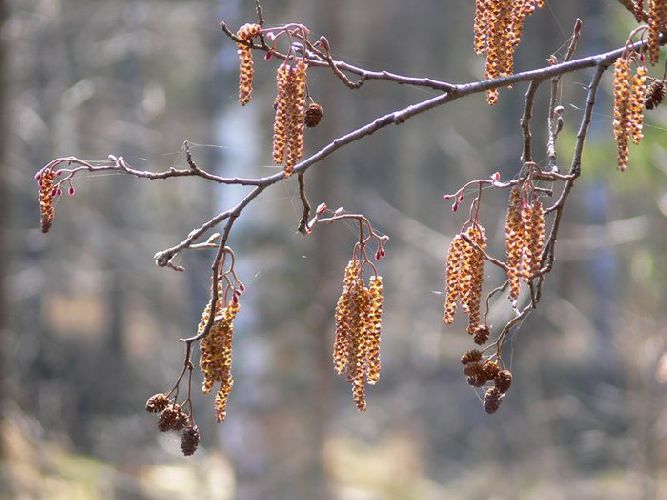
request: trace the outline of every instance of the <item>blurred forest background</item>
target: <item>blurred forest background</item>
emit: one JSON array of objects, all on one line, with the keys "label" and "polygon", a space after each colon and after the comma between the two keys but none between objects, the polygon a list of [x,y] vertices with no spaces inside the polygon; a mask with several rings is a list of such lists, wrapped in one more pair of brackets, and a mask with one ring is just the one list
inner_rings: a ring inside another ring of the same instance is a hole
[{"label": "blurred forest background", "polygon": [[[497,415],[486,416],[477,393],[465,383],[458,358],[472,344],[461,326],[442,328],[442,279],[446,246],[467,216],[453,213],[441,197],[469,179],[516,172],[521,154],[520,118],[525,84],[501,93],[500,104],[490,109],[479,94],[382,131],[331,156],[307,175],[310,200],[367,214],[391,238],[380,271],[386,281],[382,381],[368,391],[368,412],[360,414],[352,403],[349,387],[332,369],[333,311],[355,235],[342,226],[326,226],[306,238],[295,232],[300,213],[296,179],[270,189],[242,215],[230,238],[247,288],[236,330],[234,371],[236,380],[226,423],[215,425],[211,397],[195,398],[203,442],[194,458],[182,458],[177,438],[159,433],[154,418],[142,410],[147,396],[170,387],[181,366],[183,349],[177,339],[193,333],[208,297],[210,252],[183,254],[184,274],[154,266],[153,255],[241,197],[244,188],[212,185],[199,179],[149,182],[118,175],[76,178],[77,196],[60,200],[51,233],[40,234],[35,171],[58,155],[102,160],[109,154],[122,155],[137,168],[158,169],[185,165],[179,145],[191,139],[198,163],[225,176],[274,174],[270,153],[276,61],[257,61],[254,100],[243,109],[237,104],[237,48],[218,28],[221,17],[234,29],[255,17],[252,0],[0,0],[0,121],[0,328],[2,380],[0,396],[0,497],[15,499],[525,499],[667,499],[667,261],[667,107],[649,113],[645,142],[632,152],[629,172],[617,173],[611,129],[609,74],[596,111],[581,179],[567,208],[554,272],[546,284],[544,301],[514,335],[508,353],[515,382]],[[346,0],[264,0],[267,24],[303,21],[316,36],[326,34],[335,56],[365,67],[459,82],[479,79],[483,61],[472,53],[472,0]],[[577,16],[585,21],[578,56],[621,46],[634,23],[615,0],[555,0],[529,18],[517,58],[517,71],[542,66],[551,53],[561,54]],[[428,97],[430,91],[374,82],[351,92],[324,70],[311,70],[309,87],[326,112],[322,125],[306,134],[306,154],[377,116]],[[562,79],[566,127],[559,144],[560,162],[568,164],[590,74],[587,70]],[[501,255],[504,193],[487,195],[482,213],[492,252]],[[543,85],[533,119],[537,151],[543,151],[547,89]],[[503,300],[494,312],[496,325],[511,312]],[[501,280],[487,265],[487,283]]]}]

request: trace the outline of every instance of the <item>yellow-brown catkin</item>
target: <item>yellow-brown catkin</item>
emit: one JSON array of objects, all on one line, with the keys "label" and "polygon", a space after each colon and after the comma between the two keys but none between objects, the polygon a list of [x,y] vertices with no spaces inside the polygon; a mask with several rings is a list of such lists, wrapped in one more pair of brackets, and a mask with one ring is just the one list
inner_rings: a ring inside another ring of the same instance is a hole
[{"label": "yellow-brown catkin", "polygon": [[383,291],[382,277],[376,275],[370,279],[368,287],[364,286],[361,270],[361,263],[357,260],[350,260],[345,270],[343,290],[336,306],[336,336],[333,357],[335,371],[346,378],[352,385],[353,400],[360,411],[366,410],[365,383],[374,384],[379,380],[381,367],[380,358],[380,344],[382,323]]},{"label": "yellow-brown catkin", "polygon": [[365,392],[365,385],[367,373],[368,361],[368,343],[364,335],[367,327],[367,312],[370,305],[370,293],[368,289],[362,286],[354,291],[352,298],[353,305],[351,323],[355,326],[353,330],[353,339],[350,359],[351,361],[348,371],[348,379],[352,384],[353,400],[359,411],[365,411],[366,407]]},{"label": "yellow-brown catkin", "polygon": [[460,235],[456,235],[450,244],[446,262],[445,287],[445,301],[443,322],[450,325],[454,321],[457,303],[461,295],[461,281],[464,262],[464,257],[465,241]]},{"label": "yellow-brown catkin", "polygon": [[54,184],[55,174],[51,169],[47,169],[40,172],[38,179],[40,216],[41,230],[44,234],[48,232],[53,222],[54,216],[54,207],[53,203],[54,193]]},{"label": "yellow-brown catkin", "polygon": [[650,63],[654,65],[658,63],[660,46],[660,32],[664,27],[666,19],[667,7],[664,0],[649,0],[648,5],[648,24],[649,30],[647,39],[648,41],[647,52]]},{"label": "yellow-brown catkin", "polygon": [[304,122],[306,110],[307,65],[303,60],[299,60],[291,71],[292,79],[290,106],[287,113],[287,118],[289,130],[288,135],[288,140],[284,170],[285,176],[291,175],[294,167],[300,160],[303,156],[304,148]]},{"label": "yellow-brown catkin", "polygon": [[340,375],[345,375],[349,364],[352,343],[353,341],[353,326],[350,322],[352,319],[352,308],[353,310],[352,298],[353,294],[359,286],[360,282],[359,274],[360,270],[359,262],[355,260],[351,260],[345,268],[343,290],[338,300],[335,311],[336,329],[336,335],[334,346],[333,358],[335,371]]},{"label": "yellow-brown catkin", "polygon": [[625,57],[620,57],[614,64],[614,81],[613,85],[614,101],[614,114],[613,125],[614,135],[617,145],[618,168],[622,171],[627,170],[628,160],[628,138],[629,106],[631,85],[630,72],[630,63],[629,59]]},{"label": "yellow-brown catkin", "polygon": [[288,64],[285,62],[279,66],[277,73],[277,87],[276,110],[274,123],[273,144],[273,158],[275,163],[281,165],[284,161],[287,144],[287,124],[290,88],[290,69]]},{"label": "yellow-brown catkin", "polygon": [[239,92],[239,100],[242,106],[246,104],[250,101],[253,86],[253,81],[254,71],[252,54],[252,50],[245,44],[241,42],[251,42],[252,38],[259,35],[261,28],[259,24],[245,24],[238,30],[237,37],[241,40],[237,44],[240,63]]},{"label": "yellow-brown catkin", "polygon": [[521,190],[516,185],[512,190],[510,194],[508,207],[505,224],[505,246],[507,274],[509,285],[509,296],[512,301],[518,299],[520,292],[520,286],[521,266],[523,258],[523,251],[525,244],[525,230],[522,218],[521,197]]},{"label": "yellow-brown catkin", "polygon": [[642,65],[638,67],[635,74],[632,79],[632,82],[628,106],[628,122],[629,132],[633,143],[638,144],[643,138],[644,109],[647,90],[647,67]]},{"label": "yellow-brown catkin", "polygon": [[[464,251],[465,257],[463,274],[465,277],[463,281],[463,294],[461,300],[463,310],[469,315],[469,322],[467,332],[474,335],[480,325],[480,307],[482,295],[484,272],[484,254],[472,245],[466,241]],[[486,240],[483,227],[476,225],[472,225],[466,232],[466,236],[484,250],[486,249]]]},{"label": "yellow-brown catkin", "polygon": [[[476,0],[474,27],[474,49],[477,54],[486,53],[485,70],[485,79],[495,79],[510,75],[514,72],[514,54],[520,42],[526,18],[534,12],[536,8],[544,5],[544,0]],[[487,92],[487,103],[494,104],[498,101],[499,92],[496,88]]]},{"label": "yellow-brown catkin", "polygon": [[226,415],[227,400],[233,386],[234,381],[231,373],[233,352],[232,348],[234,328],[233,322],[240,309],[238,301],[231,301],[221,312],[221,318],[214,323],[208,334],[201,342],[201,355],[200,366],[204,379],[202,387],[202,392],[209,393],[215,383],[220,381],[221,385],[215,399],[216,418],[218,422],[223,421]]},{"label": "yellow-brown catkin", "polygon": [[[487,36],[487,44],[485,70],[485,79],[496,79],[507,75],[507,68],[512,64],[508,61],[511,56],[509,38],[512,9],[512,5],[510,0],[500,0],[491,2],[488,18],[489,26],[489,32]],[[487,97],[487,102],[491,105],[496,104],[498,97],[498,89],[488,90]]]},{"label": "yellow-brown catkin", "polygon": [[476,0],[475,16],[473,29],[474,33],[474,50],[476,54],[481,55],[487,50],[487,41],[490,23],[489,19],[491,0]]},{"label": "yellow-brown catkin", "polygon": [[370,305],[367,315],[368,322],[367,329],[365,333],[368,345],[368,383],[372,385],[379,381],[381,368],[380,349],[382,322],[383,300],[383,282],[381,276],[374,276],[369,279]]},{"label": "yellow-brown catkin", "polygon": [[522,217],[524,221],[525,235],[524,258],[522,265],[522,275],[524,280],[528,282],[540,271],[541,265],[541,260],[544,247],[545,235],[545,210],[543,205],[540,200],[536,200],[529,206],[529,210],[524,209],[522,212]]}]

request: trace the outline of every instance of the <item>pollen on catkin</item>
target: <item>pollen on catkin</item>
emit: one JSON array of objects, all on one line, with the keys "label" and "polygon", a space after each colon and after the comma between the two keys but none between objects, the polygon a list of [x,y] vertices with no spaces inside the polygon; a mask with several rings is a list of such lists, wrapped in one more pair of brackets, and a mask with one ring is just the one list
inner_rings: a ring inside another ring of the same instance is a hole
[{"label": "pollen on catkin", "polygon": [[649,0],[648,5],[648,28],[649,28],[647,40],[647,52],[650,63],[654,65],[658,63],[660,46],[660,35],[661,31],[664,27],[667,20],[667,7],[664,0]]},{"label": "pollen on catkin", "polygon": [[643,138],[644,108],[647,90],[646,80],[648,71],[645,65],[637,67],[635,74],[632,79],[628,109],[628,125],[631,138],[634,144],[638,144]]},{"label": "pollen on catkin", "polygon": [[543,250],[545,237],[545,210],[543,205],[540,200],[535,200],[530,204],[526,204],[522,209],[522,219],[524,226],[524,243],[522,259],[520,270],[521,276],[527,283],[539,272],[541,264],[541,258]]},{"label": "pollen on catkin", "polygon": [[[464,269],[465,278],[463,281],[464,286],[461,300],[462,308],[469,317],[469,322],[467,330],[469,334],[474,335],[480,325],[480,307],[482,295],[484,272],[484,254],[478,249],[466,241],[464,253],[465,254]],[[477,244],[482,250],[486,250],[486,239],[483,227],[477,224],[469,227],[466,233],[467,237],[473,242]]]},{"label": "pollen on catkin", "polygon": [[369,279],[368,287],[364,287],[361,264],[357,259],[348,262],[344,273],[343,290],[336,306],[336,336],[333,357],[335,371],[346,378],[352,385],[353,400],[360,411],[366,410],[365,383],[374,384],[379,380],[381,367],[380,360],[380,342],[382,322],[383,292],[382,278],[378,275]]},{"label": "pollen on catkin", "polygon": [[54,184],[55,174],[52,170],[48,168],[39,173],[38,179],[39,195],[40,221],[42,233],[47,233],[52,225],[54,217],[54,206],[53,202],[54,194]]},{"label": "pollen on catkin", "polygon": [[370,302],[367,315],[367,325],[365,334],[367,339],[368,347],[368,383],[372,385],[379,381],[381,368],[380,349],[382,322],[383,298],[383,282],[381,276],[375,276],[370,278],[369,282]]},{"label": "pollen on catkin", "polygon": [[[459,233],[450,244],[446,261],[445,286],[445,298],[443,322],[448,325],[453,322],[458,301],[460,300],[463,310],[469,317],[468,333],[475,334],[479,326],[480,308],[484,274],[484,254],[465,239],[463,235]],[[486,249],[486,240],[483,227],[477,223],[467,229],[464,234],[470,241],[476,244],[482,249]]]},{"label": "pollen on catkin", "polygon": [[525,228],[522,217],[521,196],[521,191],[519,187],[515,186],[511,190],[505,224],[505,245],[507,276],[509,283],[509,296],[512,301],[518,299],[520,292],[520,288],[521,266],[523,258],[525,243]]},{"label": "pollen on catkin", "polygon": [[[544,0],[476,0],[475,7],[475,15],[473,27],[474,35],[474,51],[478,54],[486,54],[484,78],[489,79],[495,79],[513,74],[514,54],[520,42],[526,18],[534,12],[536,8],[544,5]],[[494,105],[497,101],[499,93],[497,89],[487,91],[487,102]]]},{"label": "pollen on catkin", "polygon": [[287,121],[290,93],[290,69],[288,63],[284,61],[277,70],[277,95],[275,103],[275,112],[273,142],[273,157],[275,164],[282,164],[284,160],[287,143]]},{"label": "pollen on catkin", "polygon": [[443,323],[448,324],[453,323],[458,301],[461,296],[461,281],[464,264],[464,260],[465,240],[459,234],[453,238],[450,244],[446,261],[445,286],[445,301]]},{"label": "pollen on catkin", "polygon": [[304,129],[306,117],[307,64],[303,60],[299,61],[292,65],[287,61],[283,62],[277,71],[277,80],[278,92],[274,106],[276,110],[274,123],[273,146],[273,158],[276,163],[282,165],[285,176],[290,176],[293,172],[294,166],[303,158],[304,146]]},{"label": "pollen on catkin", "polygon": [[291,100],[287,118],[289,127],[288,140],[284,170],[285,175],[288,176],[292,174],[294,166],[298,163],[303,156],[304,148],[304,124],[306,108],[307,65],[303,60],[299,60],[293,69],[291,75],[293,75],[293,93]]},{"label": "pollen on catkin", "polygon": [[254,69],[253,64],[252,50],[244,42],[250,42],[252,39],[260,34],[261,28],[259,24],[244,24],[236,34],[240,42],[237,42],[240,65],[239,90],[239,100],[242,106],[246,104],[250,101],[253,86]]},{"label": "pollen on catkin", "polygon": [[630,77],[630,63],[629,59],[625,57],[621,57],[614,62],[614,80],[613,84],[614,104],[614,112],[613,125],[614,135],[617,145],[618,168],[622,171],[627,170],[629,152],[628,149],[628,136],[627,132],[628,126],[629,106],[631,82]]},{"label": "pollen on catkin", "polygon": [[220,387],[215,399],[216,418],[218,422],[225,420],[227,400],[234,383],[231,370],[233,353],[232,349],[234,329],[233,322],[240,309],[238,301],[231,300],[221,312],[221,318],[216,320],[208,334],[201,342],[201,353],[200,366],[204,379],[201,390],[206,393],[210,392],[214,384],[220,382]]}]

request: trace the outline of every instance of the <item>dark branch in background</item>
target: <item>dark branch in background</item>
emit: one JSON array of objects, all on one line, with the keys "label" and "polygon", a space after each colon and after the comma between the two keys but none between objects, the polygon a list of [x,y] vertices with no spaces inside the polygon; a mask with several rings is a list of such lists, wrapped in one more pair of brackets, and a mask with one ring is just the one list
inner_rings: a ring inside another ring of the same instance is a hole
[{"label": "dark branch in background", "polygon": [[524,141],[524,149],[522,158],[524,162],[532,162],[532,148],[531,144],[532,136],[530,129],[530,121],[532,118],[532,112],[534,100],[540,82],[536,80],[532,80],[529,85],[528,89],[525,96],[525,103],[524,112],[521,121],[521,126],[523,131]]},{"label": "dark branch in background", "polygon": [[[555,146],[557,138],[563,127],[562,108],[558,103],[559,95],[559,88],[562,75],[556,75],[551,80],[551,87],[547,125],[547,155],[549,163],[549,167],[553,170],[557,170],[556,161],[557,156]],[[582,19],[577,19],[574,26],[572,35],[567,50],[564,61],[568,61],[572,58],[577,47],[583,25]]]},{"label": "dark branch in background", "polygon": [[578,133],[568,180],[565,181],[565,185],[559,199],[548,211],[556,210],[556,215],[554,219],[550,233],[545,245],[542,257],[542,268],[535,283],[531,285],[531,302],[527,305],[503,326],[496,343],[492,344],[487,348],[495,346],[498,353],[502,352],[506,338],[511,329],[524,320],[541,299],[542,288],[546,275],[551,271],[555,257],[554,250],[566,201],[576,180],[581,174],[581,161],[585,143],[590,126],[591,118],[596,99],[597,93],[602,76],[610,63],[601,62],[597,67],[596,71],[588,87],[588,93],[584,113]]}]

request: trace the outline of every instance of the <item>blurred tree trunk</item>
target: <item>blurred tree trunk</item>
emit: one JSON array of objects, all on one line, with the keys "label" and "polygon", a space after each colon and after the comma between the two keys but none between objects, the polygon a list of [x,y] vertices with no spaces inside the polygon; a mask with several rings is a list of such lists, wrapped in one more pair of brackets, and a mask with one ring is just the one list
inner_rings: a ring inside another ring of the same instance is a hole
[{"label": "blurred tree trunk", "polygon": [[[8,294],[5,287],[7,282],[8,238],[9,205],[8,201],[9,191],[7,182],[1,182],[0,187],[0,427],[2,423],[5,405],[7,372],[5,356],[8,350],[6,347],[7,343],[9,325],[8,318]],[[5,37],[0,36],[0,126],[3,131],[8,131],[7,86],[7,43]],[[0,137],[0,175],[4,174],[7,169],[7,132]],[[5,23],[9,15],[7,3],[5,0],[0,0],[0,35],[4,30]],[[2,439],[0,439],[0,463],[6,457]],[[0,476],[0,485],[7,484]],[[2,495],[4,487],[0,486],[0,495]],[[0,471],[5,469],[0,467]]]},{"label": "blurred tree trunk", "polygon": [[[9,182],[0,182],[0,424],[4,429],[3,420],[9,391],[8,386],[9,371],[7,367],[8,363],[9,339],[9,295],[6,288],[9,253],[9,191]],[[8,87],[7,54],[7,44],[6,37],[2,36],[6,22],[9,17],[9,9],[5,0],[0,0],[0,130],[6,131],[0,138],[0,174],[4,180],[7,169],[7,133],[9,122],[7,99]],[[0,467],[0,498],[10,494],[8,478],[3,477],[5,473],[6,467]],[[8,458],[4,440],[0,435],[0,464]]]}]

